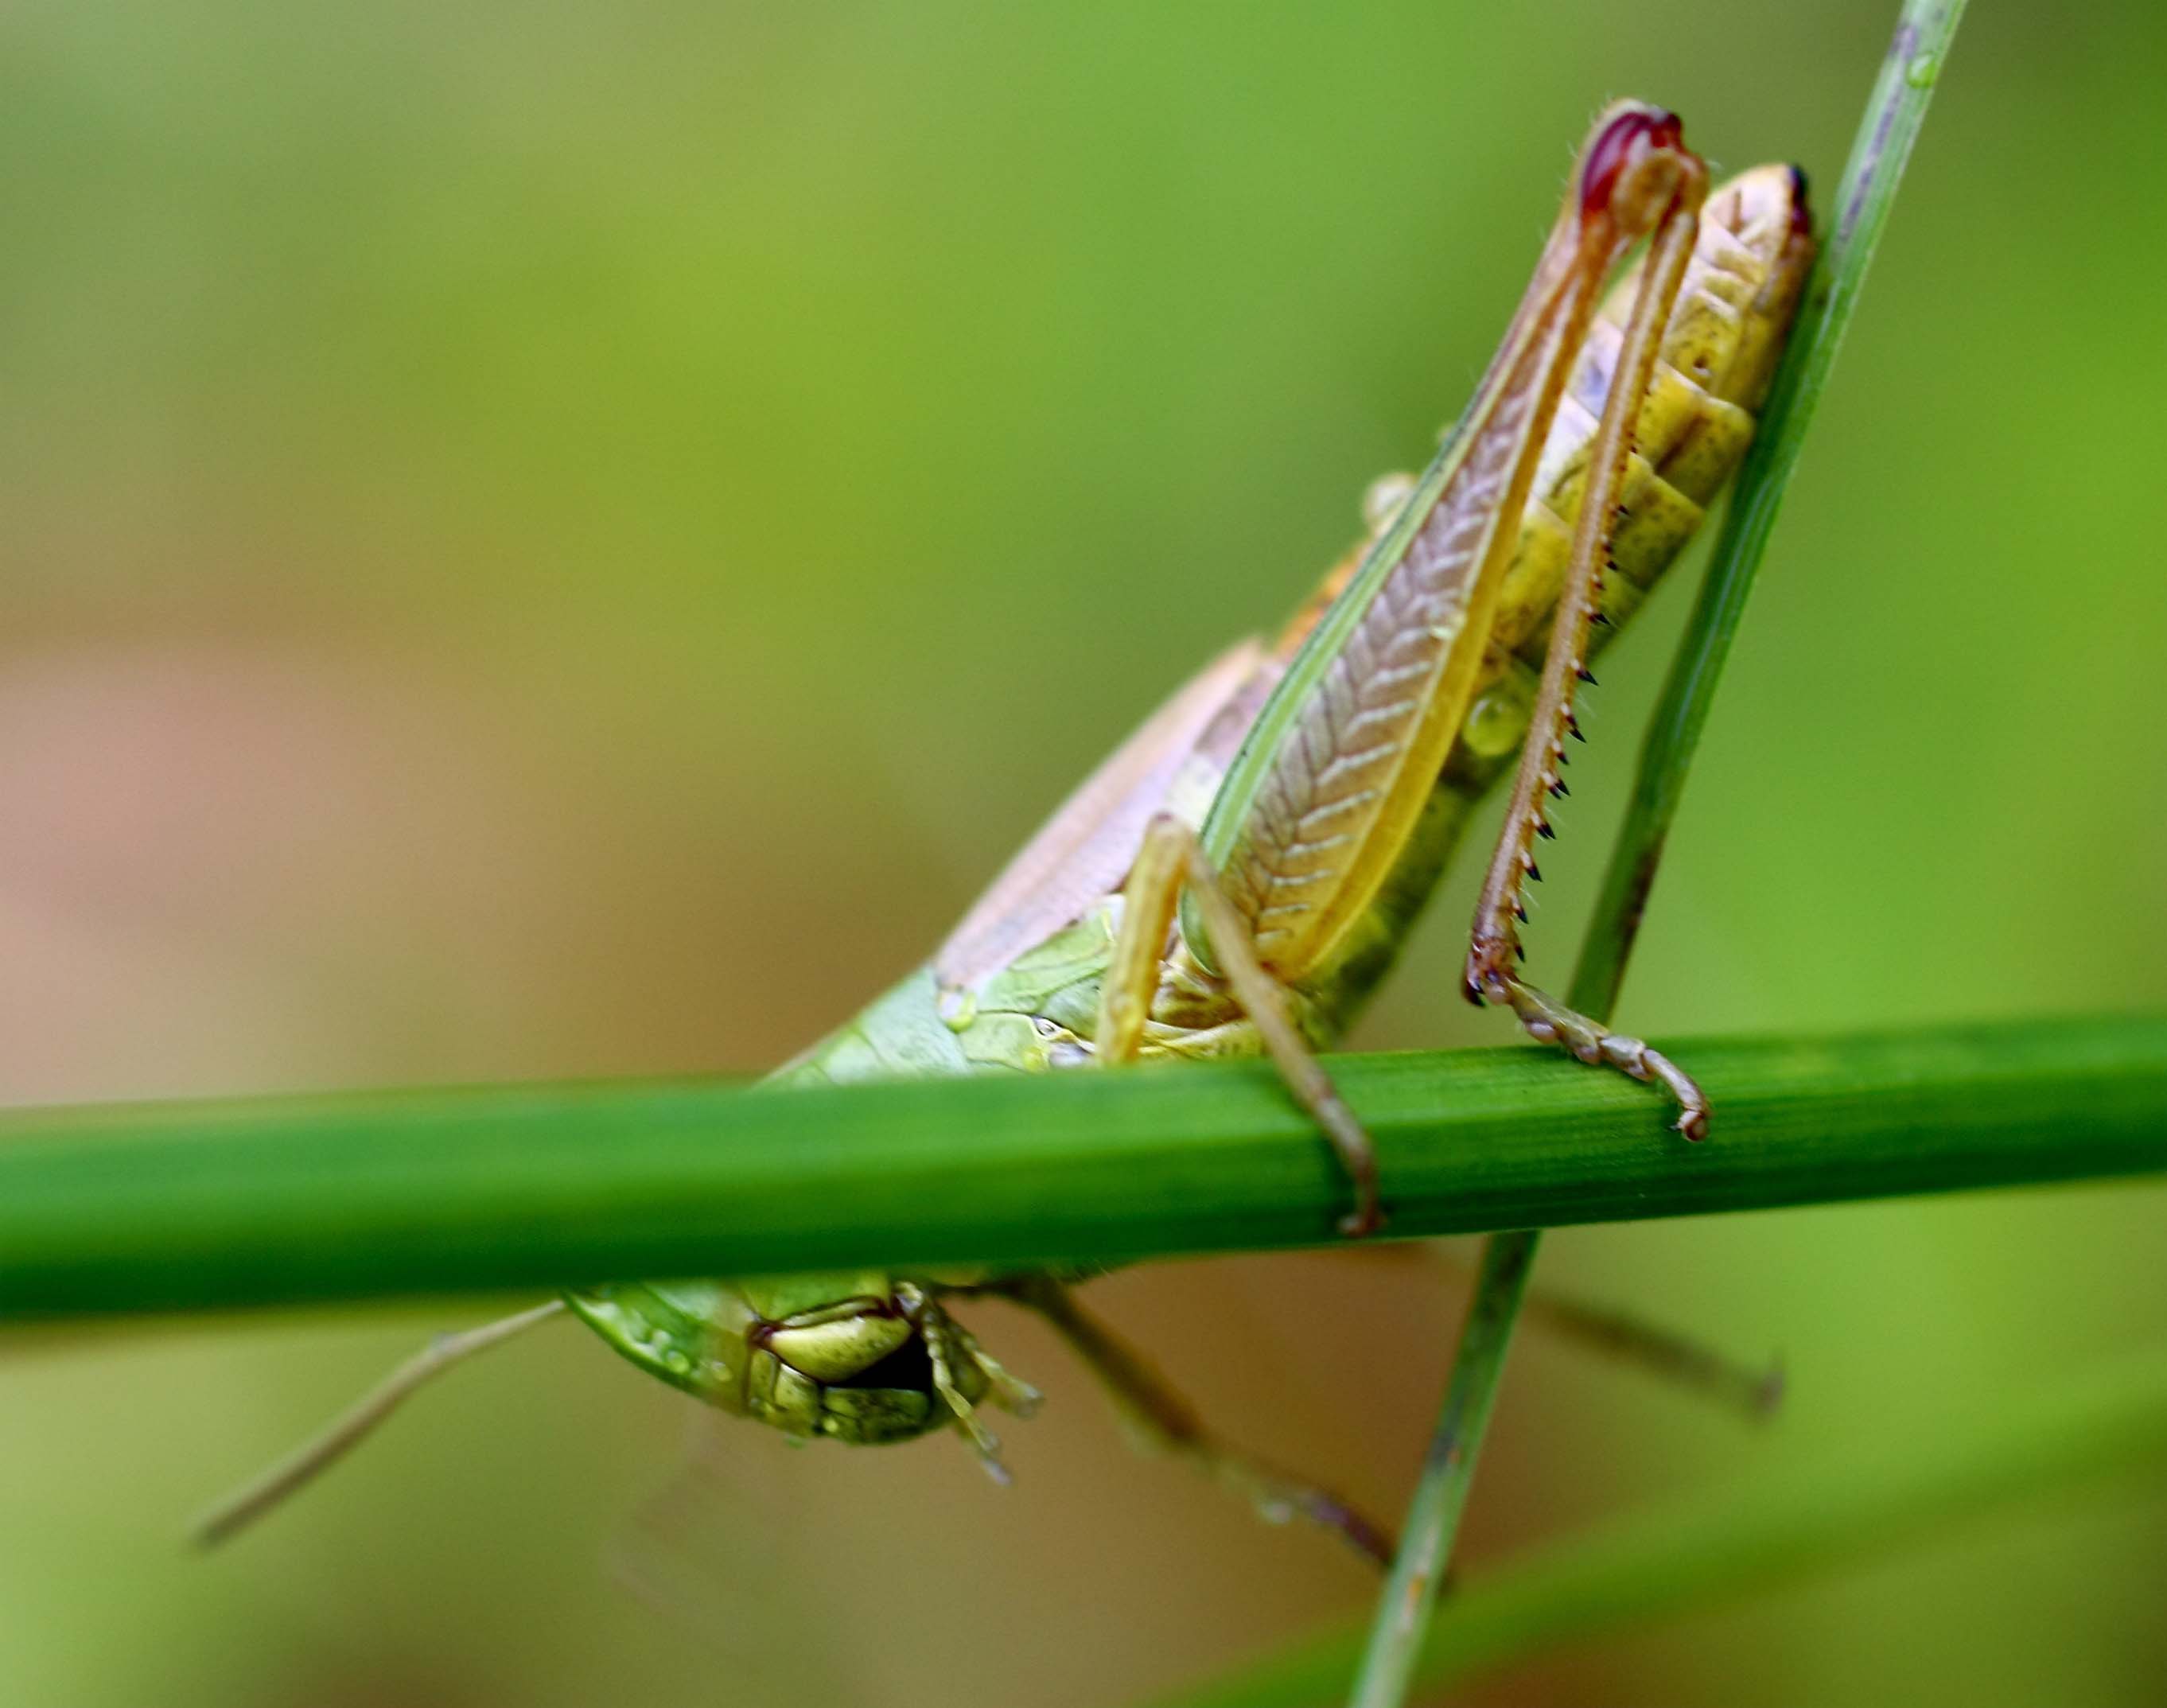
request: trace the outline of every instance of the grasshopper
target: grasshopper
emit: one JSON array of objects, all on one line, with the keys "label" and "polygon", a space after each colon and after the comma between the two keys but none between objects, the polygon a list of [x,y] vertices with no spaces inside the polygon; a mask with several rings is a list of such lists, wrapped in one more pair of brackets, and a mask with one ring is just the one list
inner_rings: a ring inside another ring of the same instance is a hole
[{"label": "grasshopper", "polygon": [[[1596,121],[1526,294],[1470,404],[1424,473],[1379,480],[1366,495],[1364,536],[1273,644],[1237,644],[1176,692],[1059,808],[924,967],[771,1076],[781,1086],[904,1075],[1102,1068],[1135,1061],[1268,1055],[1343,1164],[1353,1199],[1341,1229],[1356,1238],[1380,1228],[1386,1212],[1370,1140],[1317,1061],[1386,975],[1481,795],[1521,756],[1471,931],[1464,982],[1472,1000],[1510,1007],[1530,1036],[1666,1088],[1686,1139],[1704,1136],[1709,1111],[1690,1076],[1654,1049],[1574,1013],[1520,977],[1522,898],[1577,728],[1572,698],[1602,638],[1629,618],[1693,533],[1743,454],[1794,310],[1813,248],[1802,175],[1781,165],[1749,171],[1713,193],[1673,114],[1621,102]],[[341,1456],[422,1382],[450,1365],[568,1310],[640,1368],[709,1404],[801,1437],[884,1444],[954,1428],[1002,1475],[983,1407],[1027,1414],[1039,1396],[984,1351],[948,1305],[993,1294],[1038,1311],[1096,1373],[1146,1440],[1187,1456],[1274,1519],[1305,1515],[1381,1558],[1389,1539],[1327,1489],[1249,1456],[1217,1436],[1143,1357],[1078,1303],[1072,1274],[945,1269],[599,1286],[436,1344],[313,1442],[212,1513],[199,1534],[226,1536]],[[1640,247],[1644,253],[1605,300],[1603,283]]]}]

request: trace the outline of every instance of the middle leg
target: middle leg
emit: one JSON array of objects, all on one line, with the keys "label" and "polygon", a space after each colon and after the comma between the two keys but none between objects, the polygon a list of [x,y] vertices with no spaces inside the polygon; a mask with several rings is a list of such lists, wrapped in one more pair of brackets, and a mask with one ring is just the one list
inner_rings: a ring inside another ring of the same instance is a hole
[{"label": "middle leg", "polygon": [[1124,891],[1124,911],[1113,957],[1103,984],[1095,1036],[1099,1060],[1109,1065],[1132,1060],[1138,1052],[1179,899],[1184,889],[1194,898],[1210,934],[1211,947],[1234,998],[1253,1025],[1289,1089],[1327,1136],[1354,1190],[1355,1207],[1340,1223],[1340,1232],[1354,1239],[1371,1234],[1382,1227],[1374,1144],[1290,1016],[1285,989],[1258,960],[1245,923],[1227,898],[1192,827],[1174,815],[1163,812],[1152,819]]},{"label": "middle leg", "polygon": [[1262,1515],[1277,1523],[1298,1516],[1335,1532],[1375,1565],[1388,1567],[1396,1550],[1393,1536],[1331,1491],[1241,1451],[1211,1431],[1195,1408],[1139,1352],[1078,1303],[1070,1288],[1047,1277],[1025,1277],[1003,1288],[1009,1297],[1041,1314],[1105,1386],[1113,1400],[1143,1443],[1184,1457],[1252,1503]]}]

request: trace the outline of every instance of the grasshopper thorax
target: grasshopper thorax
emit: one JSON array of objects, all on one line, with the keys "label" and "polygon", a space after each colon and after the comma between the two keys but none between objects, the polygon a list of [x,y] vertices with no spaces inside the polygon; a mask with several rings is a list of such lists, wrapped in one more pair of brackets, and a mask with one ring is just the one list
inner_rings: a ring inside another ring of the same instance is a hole
[{"label": "grasshopper thorax", "polygon": [[[570,1303],[619,1354],[659,1378],[723,1410],[760,1420],[799,1439],[819,1435],[852,1443],[875,1444],[912,1439],[956,1421],[955,1397],[971,1406],[986,1396],[989,1378],[967,1334],[921,1289],[877,1270],[724,1282],[692,1281],[605,1286],[570,1296]],[[954,1397],[942,1390],[944,1369]]]}]

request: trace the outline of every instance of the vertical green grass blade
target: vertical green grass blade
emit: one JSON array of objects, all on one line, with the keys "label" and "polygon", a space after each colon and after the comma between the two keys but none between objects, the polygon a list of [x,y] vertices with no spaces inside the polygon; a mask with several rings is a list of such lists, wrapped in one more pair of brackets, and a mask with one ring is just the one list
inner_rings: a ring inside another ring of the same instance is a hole
[{"label": "vertical green grass blade", "polygon": [[1762,416],[1762,426],[1743,465],[1693,613],[1645,739],[1628,815],[1613,846],[1569,1000],[1583,1012],[1606,1016],[1613,1005],[1667,835],[1746,602],[1850,321],[1967,0],[1911,0],[1904,8],[1838,190],[1834,222]]},{"label": "vertical green grass blade", "polygon": [[1496,1235],[1487,1241],[1445,1402],[1409,1509],[1403,1539],[1376,1614],[1354,1695],[1354,1708],[1397,1708],[1410,1685],[1471,1481],[1465,1473],[1485,1434],[1510,1338],[1535,1254],[1536,1235],[1529,1233]]},{"label": "vertical green grass blade", "polygon": [[[1567,1000],[1573,1008],[1602,1021],[1613,1010],[1675,810],[1727,656],[1813,414],[1825,386],[1963,10],[1965,0],[1906,0],[1837,193],[1837,215],[1738,483],[1698,600],[1642,747],[1629,815],[1616,841]],[[1538,1252],[1538,1232],[1498,1233],[1489,1241],[1437,1429],[1412,1499],[1400,1553],[1380,1601],[1351,1700],[1357,1708],[1398,1708],[1411,1685],[1474,1472],[1525,1281]]]}]

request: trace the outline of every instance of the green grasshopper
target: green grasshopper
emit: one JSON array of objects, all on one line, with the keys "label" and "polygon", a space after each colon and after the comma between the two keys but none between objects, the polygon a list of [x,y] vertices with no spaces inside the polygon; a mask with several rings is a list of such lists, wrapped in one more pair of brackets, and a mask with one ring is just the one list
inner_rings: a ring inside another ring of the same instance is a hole
[{"label": "green grasshopper", "polygon": [[[1689,1076],[1653,1049],[1579,1016],[1520,979],[1518,931],[1549,796],[1561,795],[1574,692],[1603,634],[1626,621],[1695,529],[1742,455],[1796,305],[1813,248],[1801,176],[1786,166],[1751,170],[1713,194],[1673,115],[1626,102],[1594,125],[1525,297],[1473,400],[1426,472],[1376,482],[1365,500],[1366,536],[1273,645],[1242,642],[1175,693],[1055,814],[925,966],[773,1075],[776,1085],[1267,1054],[1339,1155],[1354,1195],[1343,1232],[1371,1233],[1385,1217],[1370,1141],[1317,1062],[1386,973],[1480,798],[1520,751],[1510,807],[1481,892],[1465,976],[1470,999],[1509,1005],[1531,1036],[1667,1088],[1687,1138],[1704,1135],[1709,1110]],[[1027,1414],[1039,1396],[989,1356],[947,1308],[953,1300],[995,1294],[1039,1312],[1094,1369],[1147,1439],[1189,1457],[1275,1519],[1303,1514],[1382,1558],[1389,1541],[1334,1494],[1223,1442],[1144,1359],[1078,1305],[1073,1275],[951,1268],[601,1286],[436,1344],[312,1443],[206,1519],[204,1540],[228,1536],[334,1461],[437,1371],[569,1308],[639,1368],[712,1405],[800,1437],[883,1444],[955,1428],[1003,1475],[983,1406]],[[1603,284],[1640,245],[1645,252],[1605,300]]]}]

